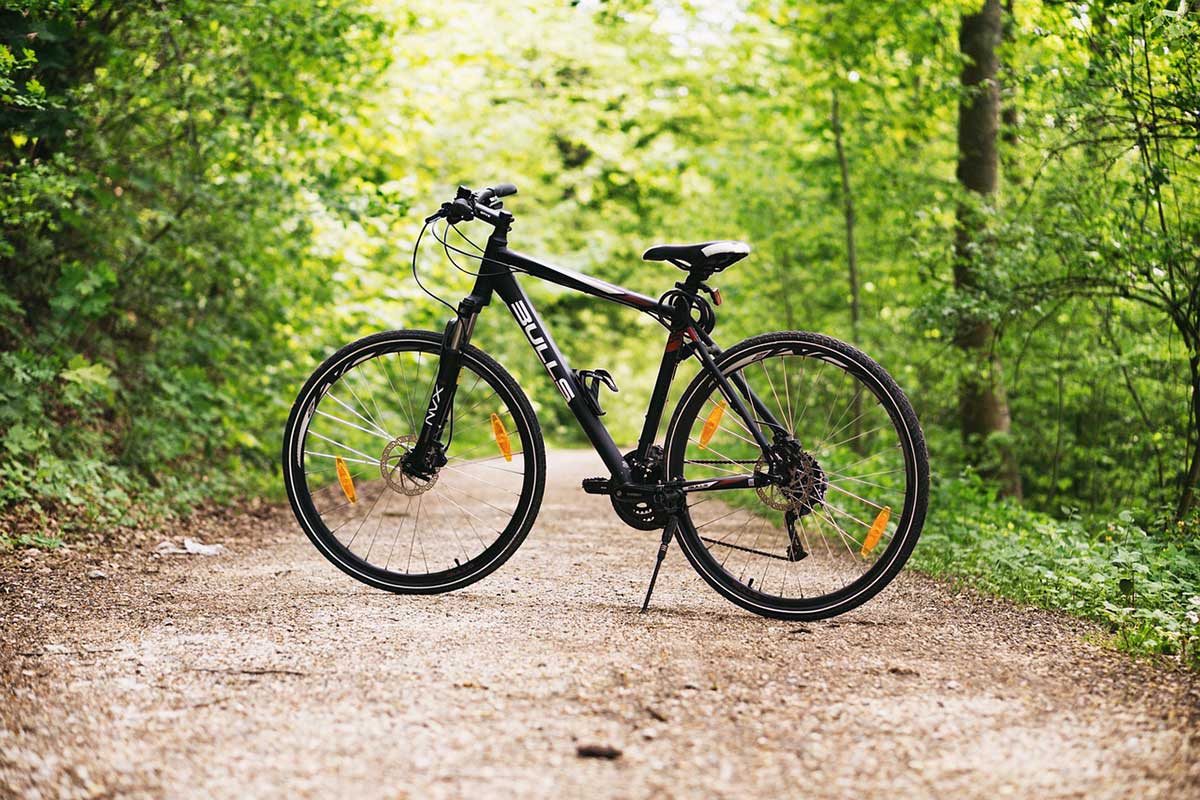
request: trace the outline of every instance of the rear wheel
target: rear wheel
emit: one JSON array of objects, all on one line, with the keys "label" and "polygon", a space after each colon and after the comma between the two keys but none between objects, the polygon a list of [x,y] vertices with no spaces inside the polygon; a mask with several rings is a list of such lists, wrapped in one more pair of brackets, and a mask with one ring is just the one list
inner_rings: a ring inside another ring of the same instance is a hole
[{"label": "rear wheel", "polygon": [[293,511],[312,542],[327,559],[359,581],[398,593],[435,593],[459,588],[486,576],[513,554],[532,526],[542,499],[545,475],[545,454],[540,429],[530,403],[515,381],[497,362],[472,345],[463,349],[462,370],[443,440],[446,464],[428,478],[406,475],[400,463],[418,436],[437,372],[442,335],[426,331],[391,331],[366,337],[339,350],[319,367],[299,393],[285,431],[283,454],[284,479]]},{"label": "rear wheel", "polygon": [[772,471],[752,434],[708,373],[701,373],[685,391],[668,430],[665,457],[669,479],[697,480],[754,474],[755,488],[689,492],[679,531],[680,546],[702,577],[726,598],[760,615],[789,619],[821,619],[848,611],[876,595],[899,571],[915,546],[924,521],[928,495],[928,459],[923,436],[912,407],[887,371],[856,348],[829,337],[803,332],[782,332],[751,337],[722,354],[716,363],[728,378],[741,377],[786,431],[775,431],[760,418],[755,420],[786,468]]}]

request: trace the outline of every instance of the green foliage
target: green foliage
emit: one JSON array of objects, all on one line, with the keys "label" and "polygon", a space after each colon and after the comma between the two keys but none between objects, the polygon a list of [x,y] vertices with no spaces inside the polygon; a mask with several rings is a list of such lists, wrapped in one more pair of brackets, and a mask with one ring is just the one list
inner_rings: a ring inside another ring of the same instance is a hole
[{"label": "green foliage", "polygon": [[1135,522],[1139,515],[1124,509],[1110,517],[1085,516],[1066,508],[1064,520],[1026,509],[1013,502],[999,499],[976,478],[942,480],[931,503],[932,513],[911,564],[932,574],[962,581],[973,588],[1095,620],[1111,631],[1114,645],[1131,653],[1169,655],[1194,668],[1200,668],[1200,544],[1196,537],[1200,521],[1195,519],[1188,530],[1182,523],[1174,530],[1150,527],[1150,531]]},{"label": "green foliage", "polygon": [[[750,240],[755,254],[714,280],[725,296],[716,337],[725,345],[763,330],[800,327],[852,338],[892,372],[916,404],[940,475],[985,468],[958,438],[956,387],[968,365],[950,341],[962,313],[992,321],[1013,417],[1011,440],[1027,490],[1028,508],[993,503],[976,483],[943,482],[917,563],[995,591],[1102,620],[1129,650],[1194,655],[1195,530],[1164,532],[1199,436],[1188,361],[1199,353],[1200,211],[1196,125],[1197,15],[1154,3],[1018,3],[1002,53],[1002,187],[986,205],[962,194],[955,178],[960,16],[979,2],[840,4],[677,2],[515,4],[408,0],[232,3],[87,0],[27,0],[0,5],[0,518],[8,545],[133,524],[246,492],[278,495],[277,441],[294,392],[322,355],[364,333],[395,326],[440,330],[447,314],[408,278],[410,247],[423,217],[459,185],[516,181],[514,247],[656,296],[679,278],[671,267],[637,260],[649,244],[726,237]],[[575,366],[609,368],[623,391],[605,400],[613,435],[624,444],[635,438],[662,344],[661,329],[632,312],[526,281],[541,311]],[[527,389],[553,444],[583,440],[520,334],[495,304],[479,321],[474,341],[502,361]],[[980,292],[951,292],[956,208],[967,202],[992,233],[978,243]],[[830,111],[836,91],[854,207],[862,322],[851,325],[843,192]],[[453,303],[471,284],[430,243],[419,262],[425,282]]]},{"label": "green foliage", "polygon": [[32,530],[129,524],[236,492],[268,490],[285,399],[304,368],[288,361],[299,348],[287,318],[326,299],[333,265],[314,259],[307,220],[351,168],[327,148],[383,58],[377,46],[387,27],[347,2],[301,4],[276,1],[258,4],[62,2],[6,4],[0,11],[0,410],[0,506]]}]

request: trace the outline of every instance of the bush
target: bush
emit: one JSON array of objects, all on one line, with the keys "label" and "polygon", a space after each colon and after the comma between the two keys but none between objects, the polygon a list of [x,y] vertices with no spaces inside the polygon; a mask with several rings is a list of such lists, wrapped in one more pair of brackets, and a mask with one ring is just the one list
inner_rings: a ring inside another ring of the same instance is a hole
[{"label": "bush", "polygon": [[1136,521],[1146,515],[1125,509],[1110,519],[1083,515],[1065,508],[1066,519],[1059,520],[999,499],[975,477],[940,481],[931,502],[931,514],[912,562],[915,567],[937,576],[965,579],[972,588],[1101,622],[1113,635],[1113,644],[1129,653],[1170,655],[1193,668],[1200,668],[1200,548],[1193,527],[1180,524],[1173,530],[1148,531]]}]

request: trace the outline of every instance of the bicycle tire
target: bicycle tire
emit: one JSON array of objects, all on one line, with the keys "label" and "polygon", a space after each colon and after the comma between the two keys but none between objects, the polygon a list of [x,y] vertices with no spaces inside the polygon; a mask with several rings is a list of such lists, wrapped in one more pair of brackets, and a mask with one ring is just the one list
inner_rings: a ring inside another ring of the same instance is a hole
[{"label": "bicycle tire", "polygon": [[[723,352],[716,360],[718,367],[726,376],[778,353],[822,360],[851,375],[876,396],[897,432],[904,459],[905,498],[898,524],[885,550],[858,579],[839,590],[818,596],[786,599],[772,597],[739,581],[721,566],[699,532],[688,508],[679,517],[678,539],[686,557],[702,578],[722,596],[743,608],[765,617],[800,621],[822,619],[842,614],[866,602],[885,588],[901,570],[917,543],[927,512],[929,485],[928,452],[915,411],[895,381],[878,363],[853,346],[827,336],[799,331],[783,331],[750,337]],[[691,432],[707,398],[718,388],[711,374],[701,371],[685,389],[667,428],[665,455],[668,479],[684,479],[684,461]]]},{"label": "bicycle tire", "polygon": [[[284,480],[291,508],[310,541],[327,560],[355,579],[379,589],[406,594],[428,594],[456,590],[484,578],[510,558],[524,540],[535,521],[542,500],[546,472],[544,444],[538,420],[526,395],[508,372],[491,357],[472,344],[463,349],[463,367],[485,380],[512,414],[521,447],[524,468],[518,500],[509,521],[494,540],[476,556],[447,569],[421,574],[402,573],[377,566],[353,552],[332,532],[314,504],[305,469],[306,435],[318,403],[338,380],[362,363],[389,353],[422,353],[437,358],[443,335],[431,331],[395,330],[377,333],[348,344],[326,359],[307,380],[294,403],[284,432],[282,458]],[[421,521],[419,508],[413,534]]]}]

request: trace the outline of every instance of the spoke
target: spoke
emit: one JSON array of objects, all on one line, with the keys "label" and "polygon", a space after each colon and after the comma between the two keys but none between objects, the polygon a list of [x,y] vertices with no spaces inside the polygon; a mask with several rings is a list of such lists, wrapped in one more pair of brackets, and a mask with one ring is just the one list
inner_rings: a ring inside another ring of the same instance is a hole
[{"label": "spoke", "polygon": [[[816,531],[816,536],[818,536],[825,546],[829,560],[831,564],[835,563],[835,558],[829,541],[829,537],[823,533],[819,525],[816,524],[816,519],[814,516],[813,520]],[[807,530],[807,522],[808,514],[800,518],[802,528]],[[845,582],[843,582],[843,587],[845,586]]]},{"label": "spoke", "polygon": [[848,469],[857,465],[876,458],[889,452],[885,449],[874,454],[857,460],[841,468],[844,469]]},{"label": "spoke", "polygon": [[736,508],[734,510],[706,522],[698,526],[697,525],[697,530],[712,524],[740,512],[746,512],[748,509]]},{"label": "spoke", "polygon": [[418,506],[414,522],[413,532],[410,538],[410,547],[406,569],[406,574],[412,574],[411,569],[412,557],[415,551],[415,547],[416,537],[419,525],[421,506],[421,499],[418,495]]},{"label": "spoke", "polygon": [[[700,449],[706,449],[725,459],[728,463],[735,464],[739,464],[739,461],[731,458],[711,447],[711,443],[707,446]],[[689,436],[689,440],[699,445],[699,441]],[[745,474],[752,474],[752,470],[751,472]]]},{"label": "spoke", "polygon": [[390,442],[391,438],[385,435],[342,419],[336,416],[317,409],[316,413],[327,418],[332,419],[343,424],[368,434],[382,438]]},{"label": "spoke", "polygon": [[417,429],[416,421],[416,416],[411,399],[411,388],[412,382],[407,378],[407,374],[404,365],[403,352],[398,352],[394,354],[401,373],[401,382],[406,388],[402,396],[398,390],[396,391],[398,399],[403,401],[402,407],[407,406],[410,423],[414,431]]},{"label": "spoke", "polygon": [[307,450],[303,452],[308,455],[332,459],[342,458],[342,460],[351,463],[366,464],[372,466],[378,466],[379,462],[375,461],[365,461],[361,459],[351,458]]},{"label": "spoke", "polygon": [[842,425],[819,442],[814,449],[818,449],[839,433],[863,418],[869,413],[870,408],[868,411],[864,411]]},{"label": "spoke", "polygon": [[[721,426],[719,430],[727,433],[751,445],[757,449],[759,449],[757,442],[738,433],[729,427]],[[748,431],[740,418],[735,415],[732,418],[739,423],[740,427]]]},{"label": "spoke", "polygon": [[[351,372],[347,372],[339,381],[338,385],[345,385],[357,402],[362,408],[371,423],[385,433],[386,433],[379,421],[372,416],[367,406],[358,395],[349,379]],[[376,405],[376,412],[378,413],[378,408]],[[382,418],[382,414],[378,415]]]},{"label": "spoke", "polygon": [[447,464],[443,467],[448,470],[452,470],[457,473],[499,490],[506,492],[515,496],[520,497],[520,493],[511,489],[478,477],[465,470],[456,467],[452,467]]},{"label": "spoke", "polygon": [[[459,547],[467,561],[470,561],[470,556],[458,534],[457,525],[448,525]],[[439,509],[443,508],[442,503],[443,497],[439,494],[433,494],[432,497],[438,501]],[[468,518],[468,524],[470,521]]]},{"label": "spoke", "polygon": [[788,413],[789,431],[794,439],[795,435],[795,427],[796,421],[794,417],[794,408],[790,394],[789,380],[787,370],[787,361],[793,356],[785,355],[780,358],[783,374],[785,389],[785,395],[788,407]]},{"label": "spoke", "polygon": [[818,380],[824,374],[826,366],[828,362],[822,360],[813,381],[814,389],[805,400],[805,404],[798,418],[796,419],[795,428],[798,429],[800,423],[805,416],[808,409],[817,390]]},{"label": "spoke", "polygon": [[316,432],[309,429],[307,433],[329,443],[333,444],[368,460],[366,463],[372,463],[370,454],[369,455]]},{"label": "spoke", "polygon": [[[469,447],[457,456],[449,456],[449,458],[456,458],[460,461],[474,461],[474,459],[464,458],[474,452],[484,449],[484,447],[495,447],[499,450],[499,446],[494,439]],[[504,453],[497,453],[497,455],[482,459],[480,461],[492,461],[497,458],[504,458]],[[520,455],[521,450],[515,450],[508,454],[514,456]]]},{"label": "spoke", "polygon": [[[769,383],[772,393],[775,398],[781,416],[784,416],[785,410],[777,392],[770,374],[765,365],[765,359],[758,362]],[[794,436],[794,431],[789,429],[788,432]],[[749,385],[747,380],[747,387]]]},{"label": "spoke", "polygon": [[[890,487],[844,474],[834,472],[831,470],[825,469],[826,475],[835,477],[841,480],[846,480],[886,490],[895,490],[894,487]],[[891,473],[902,471],[900,469],[887,471]]]},{"label": "spoke", "polygon": [[[765,528],[769,526],[769,521],[764,517],[760,519],[760,523],[757,527],[755,537],[753,542],[749,548],[742,548],[752,552],[757,552],[757,545]],[[750,566],[749,560],[743,567],[738,579],[742,583],[747,570]]]},{"label": "spoke", "polygon": [[885,425],[858,434],[847,439],[831,444],[824,444],[815,452],[819,452],[826,449],[840,446],[878,431],[887,429],[889,427]]},{"label": "spoke", "polygon": [[825,512],[825,517],[834,527],[841,536],[844,544],[852,557],[855,556],[855,550],[849,545],[852,543],[861,549],[861,543],[857,541],[844,530],[823,506],[821,510]]},{"label": "spoke", "polygon": [[[406,411],[402,396],[396,387],[391,375],[386,359],[381,357],[377,359],[379,368],[383,372],[393,396],[400,407],[402,414]],[[415,417],[412,413],[411,405],[407,409],[408,420],[412,430],[416,429]],[[398,355],[398,353],[394,353],[391,355]]]},{"label": "spoke", "polygon": [[854,521],[865,528],[870,529],[872,524],[866,522],[838,507],[833,505],[826,500],[822,500],[822,505],[827,508],[849,519]]},{"label": "spoke", "polygon": [[471,461],[464,464],[477,465],[486,468],[514,475],[521,476],[525,474],[523,471],[510,469],[478,461]]},{"label": "spoke", "polygon": [[502,509],[492,504],[487,501],[470,494],[470,493],[460,487],[447,483],[441,484],[448,489],[453,489],[463,494],[472,501],[486,505],[502,514],[512,517],[513,511]]},{"label": "spoke", "polygon": [[[489,524],[484,520],[461,506],[451,497],[447,495],[439,495],[440,498],[448,501],[461,511],[467,518],[468,523],[472,529],[485,551],[488,545],[479,534],[478,530],[471,521],[472,517],[486,527]],[[497,530],[496,533],[502,533]]]},{"label": "spoke", "polygon": [[354,541],[365,523],[382,497],[384,493],[388,491],[388,487],[384,484],[381,488],[375,499],[360,522],[358,527],[355,532],[350,541],[346,546],[347,550],[350,550]]},{"label": "spoke", "polygon": [[354,505],[351,501],[347,500],[346,501],[323,511],[318,510],[318,514],[323,518],[336,512],[347,506]]},{"label": "spoke", "polygon": [[395,496],[395,492],[389,492],[387,501],[384,504],[375,533],[372,538],[371,542],[363,559],[365,562],[370,563],[370,555],[380,532],[387,518],[387,512]]},{"label": "spoke", "polygon": [[404,525],[404,520],[406,520],[411,509],[412,502],[413,498],[409,495],[400,526],[398,528],[387,558],[384,569],[387,570],[390,568],[390,561],[394,553],[395,546],[402,533]]},{"label": "spoke", "polygon": [[[841,414],[838,415],[838,419],[834,420],[834,425],[839,425],[837,424],[846,418],[846,412],[854,407],[854,403],[858,398],[863,396],[863,385],[858,383],[858,381],[851,378],[852,382],[850,385],[855,388],[850,398],[850,402],[846,403],[846,407],[841,409]],[[823,443],[834,437],[834,433],[829,433],[825,438],[821,440]],[[841,431],[840,427],[834,431]]]},{"label": "spoke", "polygon": [[[462,455],[452,456],[448,456],[448,460],[456,460],[461,461],[467,464],[480,464],[489,461],[505,458],[504,454],[499,454],[485,458],[477,459],[468,459],[464,457],[485,447],[492,446],[498,447],[499,446],[494,441],[474,446],[464,451]],[[509,454],[514,456],[523,454],[523,450],[515,450]]]},{"label": "spoke", "polygon": [[839,402],[838,399],[840,396],[840,391],[844,391],[844,385],[842,390],[835,390],[836,393],[829,406],[829,409],[826,420],[821,429],[828,431],[833,420],[833,415]]},{"label": "spoke", "polygon": [[877,509],[881,510],[885,507],[842,488],[831,482],[827,482],[828,487],[834,489]]},{"label": "spoke", "polygon": [[[748,428],[740,417],[735,412],[730,414],[731,418],[747,433],[753,436],[753,432]],[[718,402],[714,400],[712,395],[710,395],[707,400],[714,408],[718,406]],[[753,444],[757,447],[757,443]],[[727,427],[725,430],[729,430]]]},{"label": "spoke", "polygon": [[[475,401],[472,405],[460,413],[466,415],[486,401],[495,396],[498,396],[498,391],[494,390],[488,395]],[[510,409],[503,412],[497,412],[499,416],[511,415],[512,413]]]},{"label": "spoke", "polygon": [[352,413],[361,420],[372,426],[381,434],[390,439],[394,438],[389,434],[373,420],[363,415],[334,395],[331,390],[325,395],[330,399]]},{"label": "spoke", "polygon": [[[426,575],[430,573],[430,571],[423,543],[423,535],[418,541],[421,548],[422,558],[425,568]],[[419,520],[424,495],[420,495],[418,498],[418,502],[417,519]]]}]

